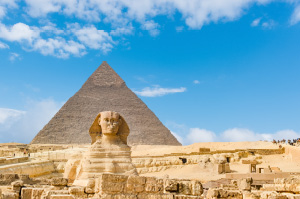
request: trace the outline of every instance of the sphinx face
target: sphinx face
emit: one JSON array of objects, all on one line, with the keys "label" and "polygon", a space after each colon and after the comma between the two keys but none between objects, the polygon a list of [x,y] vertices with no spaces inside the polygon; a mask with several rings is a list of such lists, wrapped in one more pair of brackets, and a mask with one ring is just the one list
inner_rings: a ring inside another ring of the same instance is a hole
[{"label": "sphinx face", "polygon": [[120,119],[120,115],[119,114],[115,112],[108,111],[106,112],[102,112],[99,121],[99,125],[101,126],[102,132],[103,134],[108,136],[112,135],[116,135],[119,129],[119,127],[121,123]]}]

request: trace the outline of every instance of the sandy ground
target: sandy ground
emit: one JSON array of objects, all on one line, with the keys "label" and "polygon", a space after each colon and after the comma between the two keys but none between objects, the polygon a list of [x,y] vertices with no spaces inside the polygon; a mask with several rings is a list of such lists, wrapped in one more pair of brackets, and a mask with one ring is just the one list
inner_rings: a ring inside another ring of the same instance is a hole
[{"label": "sandy ground", "polygon": [[165,154],[176,153],[184,153],[199,152],[199,148],[210,148],[211,151],[218,150],[224,150],[245,149],[277,149],[279,145],[276,145],[270,142],[260,141],[256,141],[258,142],[217,142],[197,143],[186,146],[177,146],[155,145],[143,145],[133,146],[132,149],[132,156],[156,156]]},{"label": "sandy ground", "polygon": [[[132,156],[153,156],[174,153],[186,153],[195,152],[199,150],[199,148],[209,148],[213,151],[214,150],[222,150],[245,149],[277,149],[279,145],[276,145],[270,142],[258,141],[260,142],[245,142],[211,143],[197,143],[192,145],[186,146],[148,146],[144,145],[140,146],[134,146],[132,149]],[[225,174],[218,174],[211,168],[205,168],[198,164],[193,165],[185,165],[180,168],[174,168],[168,169],[164,171],[144,174],[141,175],[148,176],[163,177],[167,175],[171,178],[190,179],[196,179],[200,180],[204,182],[211,180],[216,180],[221,178],[225,178]],[[268,155],[262,156],[261,163],[257,167],[265,168],[269,166],[274,167],[278,167],[284,172],[300,172],[300,161],[293,158],[291,154],[287,153],[288,154],[272,155]],[[241,162],[234,162],[230,163],[230,167],[233,173],[248,173],[249,165],[245,164],[241,164]],[[300,147],[291,147],[295,150],[300,152]],[[284,145],[282,146],[289,148],[292,146]]]}]

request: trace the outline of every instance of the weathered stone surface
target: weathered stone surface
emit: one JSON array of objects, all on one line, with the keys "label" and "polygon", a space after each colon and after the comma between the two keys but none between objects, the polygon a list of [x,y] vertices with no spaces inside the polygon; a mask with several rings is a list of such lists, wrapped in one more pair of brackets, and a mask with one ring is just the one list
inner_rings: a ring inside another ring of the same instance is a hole
[{"label": "weathered stone surface", "polygon": [[19,199],[19,194],[10,192],[5,192],[2,194],[2,198],[5,199]]},{"label": "weathered stone surface", "polygon": [[85,189],[85,192],[89,194],[94,194],[95,192],[95,179],[89,179],[87,185]]},{"label": "weathered stone surface", "polygon": [[32,197],[32,188],[22,188],[21,195],[21,199],[31,199]]},{"label": "weathered stone surface", "polygon": [[42,193],[43,195],[44,189],[42,188],[33,188],[32,191],[32,199],[41,199]]},{"label": "weathered stone surface", "polygon": [[68,179],[64,178],[56,177],[57,178],[53,178],[51,181],[51,185],[54,186],[66,186],[68,183]]},{"label": "weathered stone surface", "polygon": [[159,120],[151,110],[127,87],[125,83],[111,67],[104,61],[100,66],[91,76],[77,93],[69,99],[51,120],[37,135],[31,142],[35,144],[42,143],[69,144],[70,143],[90,143],[90,138],[85,135],[89,134],[87,130],[95,117],[100,111],[111,110],[118,112],[125,117],[131,130],[131,134],[128,139],[128,143],[131,145],[143,144],[158,145],[181,145],[170,132]]},{"label": "weathered stone surface", "polygon": [[225,198],[230,199],[241,199],[243,198],[243,194],[241,192],[237,191],[228,190],[220,189],[209,189],[207,192],[206,198],[209,199]]},{"label": "weathered stone surface", "polygon": [[51,194],[50,199],[75,199],[75,197],[71,195],[52,195]]},{"label": "weathered stone surface", "polygon": [[251,185],[253,181],[251,177],[248,178],[240,180],[239,185],[238,185],[240,190],[245,191],[251,191]]}]

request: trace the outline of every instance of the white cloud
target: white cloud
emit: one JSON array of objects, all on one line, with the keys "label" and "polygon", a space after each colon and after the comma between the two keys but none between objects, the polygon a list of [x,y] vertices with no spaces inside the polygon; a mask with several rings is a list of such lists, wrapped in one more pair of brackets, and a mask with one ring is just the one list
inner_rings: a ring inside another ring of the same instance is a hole
[{"label": "white cloud", "polygon": [[154,22],[155,21],[151,20],[149,21],[145,21],[142,25],[142,29],[149,31],[150,35],[154,37],[158,35],[159,35],[160,32],[158,28],[159,28],[159,24]]},{"label": "white cloud", "polygon": [[16,0],[1,0],[0,3],[0,19],[4,17],[7,13],[7,9],[10,8],[16,8],[18,7],[16,3]]},{"label": "white cloud", "polygon": [[192,128],[189,130],[189,134],[185,137],[185,142],[188,143],[206,142],[214,142],[215,139],[216,141],[216,134],[214,132],[203,129],[196,128]]},{"label": "white cloud", "polygon": [[16,110],[13,109],[1,108],[0,109],[0,125],[11,123],[8,121],[18,119],[27,112],[24,111]]},{"label": "white cloud", "polygon": [[130,26],[124,27],[119,27],[111,31],[110,34],[114,36],[130,35],[132,35],[134,31],[134,29],[132,25],[130,23]]},{"label": "white cloud", "polygon": [[300,21],[300,5],[297,5],[299,6],[295,6],[297,7],[295,8],[290,20],[291,25],[295,25],[296,24]]},{"label": "white cloud", "polygon": [[64,1],[50,0],[42,0],[44,1],[36,0],[25,0],[28,6],[27,9],[28,14],[32,16],[33,17],[39,17],[47,15],[47,14],[53,12],[57,12],[61,10],[62,4],[60,4]]},{"label": "white cloud", "polygon": [[276,24],[274,20],[270,20],[262,23],[262,27],[266,29],[270,29],[274,27]]},{"label": "white cloud", "polygon": [[44,55],[52,55],[59,58],[68,58],[71,54],[77,56],[81,56],[85,55],[85,46],[79,43],[72,40],[68,41],[62,38],[58,37],[54,39],[50,38],[46,40],[44,39],[39,39],[35,41],[32,47],[34,50],[39,51]]},{"label": "white cloud", "polygon": [[252,27],[254,27],[258,26],[261,20],[261,18],[258,18],[254,20],[253,21],[251,24]]},{"label": "white cloud", "polygon": [[204,25],[212,22],[225,21],[230,21],[235,20],[241,16],[250,6],[256,3],[260,4],[269,3],[269,0],[209,0],[211,1],[203,0],[163,0],[146,0],[142,1],[134,0],[118,0],[114,1],[106,0],[91,0],[87,1],[79,0],[46,0],[42,1],[36,0],[26,0],[27,10],[28,14],[34,17],[46,16],[48,14],[54,12],[63,13],[69,16],[75,16],[81,19],[92,21],[100,21],[102,16],[102,20],[108,23],[112,23],[114,26],[119,25],[125,25],[132,21],[135,21],[141,23],[143,29],[150,30],[151,35],[157,35],[159,32],[155,24],[151,19],[159,15],[163,15],[170,16],[177,12],[181,14],[186,23],[190,28],[199,29]]},{"label": "white cloud", "polygon": [[202,83],[198,80],[194,80],[193,83],[195,84],[199,84]]},{"label": "white cloud", "polygon": [[30,43],[35,39],[39,37],[39,29],[35,27],[31,27],[23,23],[17,23],[12,26],[9,27],[5,25],[0,23],[0,38],[4,39],[8,41],[16,41],[20,42],[22,41],[26,41]]},{"label": "white cloud", "polygon": [[11,142],[16,142],[29,143],[33,138],[54,115],[59,109],[62,105],[62,103],[58,103],[51,99],[48,99],[40,101],[32,101],[28,102],[26,111],[22,111],[10,109],[0,108],[0,143]]},{"label": "white cloud", "polygon": [[20,55],[16,53],[10,53],[9,60],[13,62],[14,61],[18,58],[20,59]]},{"label": "white cloud", "polygon": [[273,139],[278,140],[287,139],[295,139],[300,137],[300,132],[298,133],[292,130],[283,130],[273,133],[256,133],[248,129],[240,128],[234,128],[226,130],[218,134],[214,132],[205,129],[195,128],[186,128],[186,126],[184,131],[182,125],[177,125],[171,124],[173,130],[174,130],[180,133],[171,132],[183,145],[189,145],[194,143],[203,142],[231,142],[254,141],[265,140],[272,141]]},{"label": "white cloud", "polygon": [[185,92],[186,90],[187,89],[183,87],[177,88],[162,88],[158,86],[156,86],[152,88],[148,87],[142,89],[142,91],[134,91],[136,94],[145,97],[154,97],[163,96],[168,94],[177,93]]},{"label": "white cloud", "polygon": [[176,29],[176,32],[182,32],[184,28],[184,26],[178,26],[174,29]]},{"label": "white cloud", "polygon": [[10,47],[6,44],[1,42],[0,42],[0,49],[5,49]]},{"label": "white cloud", "polygon": [[103,30],[99,30],[94,26],[93,25],[80,28],[78,24],[71,24],[73,25],[70,25],[72,33],[77,37],[80,42],[84,44],[90,48],[95,49],[99,49],[105,53],[109,51],[113,48],[113,44],[112,46],[113,41],[111,37],[108,33]]}]

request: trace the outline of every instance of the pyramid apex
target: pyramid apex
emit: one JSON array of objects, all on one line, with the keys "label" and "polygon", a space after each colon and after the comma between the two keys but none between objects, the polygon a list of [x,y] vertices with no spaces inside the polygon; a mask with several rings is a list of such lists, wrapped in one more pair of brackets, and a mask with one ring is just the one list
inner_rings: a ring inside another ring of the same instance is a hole
[{"label": "pyramid apex", "polygon": [[125,85],[125,83],[123,79],[119,76],[107,62],[108,61],[103,61],[101,64],[94,72],[89,78],[86,82],[85,85],[87,84],[88,85],[92,84],[98,86],[120,86]]}]

